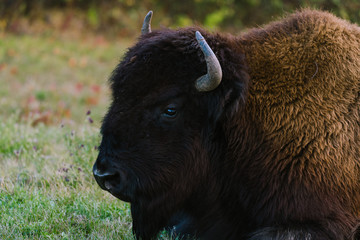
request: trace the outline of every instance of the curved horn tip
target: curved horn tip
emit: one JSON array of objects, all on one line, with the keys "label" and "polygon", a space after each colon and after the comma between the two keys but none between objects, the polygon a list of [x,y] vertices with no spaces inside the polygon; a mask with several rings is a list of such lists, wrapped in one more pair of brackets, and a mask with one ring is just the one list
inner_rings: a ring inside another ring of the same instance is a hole
[{"label": "curved horn tip", "polygon": [[147,19],[151,20],[153,13],[153,12],[154,11],[150,10],[145,17],[145,19]]},{"label": "curved horn tip", "polygon": [[199,41],[206,40],[204,38],[199,31],[196,31],[195,34],[197,41]]},{"label": "curved horn tip", "polygon": [[195,33],[198,44],[199,44],[202,51],[206,58],[207,57],[211,55],[214,55],[215,57],[215,55],[210,47],[207,43],[205,39],[201,34],[199,31],[195,31],[197,32]]},{"label": "curved horn tip", "polygon": [[154,12],[150,10],[147,14],[144,19],[142,28],[141,29],[141,34],[143,34],[150,33],[151,31],[151,21],[153,13]]}]

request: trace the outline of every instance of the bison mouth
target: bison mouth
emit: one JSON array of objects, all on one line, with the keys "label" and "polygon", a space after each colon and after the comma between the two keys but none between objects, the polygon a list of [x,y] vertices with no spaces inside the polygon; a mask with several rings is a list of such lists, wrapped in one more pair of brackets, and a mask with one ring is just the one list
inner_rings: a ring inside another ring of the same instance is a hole
[{"label": "bison mouth", "polygon": [[130,191],[122,189],[118,184],[114,184],[110,181],[106,181],[104,185],[105,185],[105,188],[102,188],[107,191],[117,198],[123,201],[128,202],[132,202],[133,198],[133,194],[130,193]]}]

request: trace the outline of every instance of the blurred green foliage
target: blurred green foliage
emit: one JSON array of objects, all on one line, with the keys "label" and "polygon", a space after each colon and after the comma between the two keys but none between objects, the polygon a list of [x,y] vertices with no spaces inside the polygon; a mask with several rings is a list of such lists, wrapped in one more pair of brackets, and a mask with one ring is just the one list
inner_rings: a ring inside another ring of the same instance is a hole
[{"label": "blurred green foliage", "polygon": [[0,28],[9,28],[14,19],[20,16],[25,16],[31,19],[38,18],[42,18],[46,19],[48,11],[55,9],[71,9],[83,13],[88,28],[97,31],[107,31],[112,28],[125,34],[134,33],[138,31],[137,27],[142,20],[147,11],[151,9],[155,12],[154,26],[181,27],[195,24],[204,25],[206,28],[227,30],[233,32],[237,32],[246,27],[251,27],[263,24],[277,18],[287,12],[292,12],[297,9],[302,8],[313,8],[327,10],[332,12],[338,16],[351,21],[360,23],[360,0],[354,0],[245,0],[184,0],[180,1],[166,0],[159,1],[153,0],[108,0],[104,1],[88,0],[54,0],[50,1],[42,0],[3,0],[0,3]]}]

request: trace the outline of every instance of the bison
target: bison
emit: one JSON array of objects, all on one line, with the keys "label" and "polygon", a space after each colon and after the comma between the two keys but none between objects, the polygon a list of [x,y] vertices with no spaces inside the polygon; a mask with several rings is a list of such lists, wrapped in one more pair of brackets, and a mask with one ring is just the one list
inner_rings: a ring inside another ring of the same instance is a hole
[{"label": "bison", "polygon": [[112,102],[101,126],[102,140],[99,149],[99,154],[93,168],[95,178],[100,187],[123,201],[130,202],[134,233],[137,239],[153,239],[165,228],[174,236],[182,238],[193,237],[203,239],[341,240],[357,239],[356,230],[360,220],[360,28],[327,12],[303,9],[260,28],[251,29],[237,36],[221,33],[210,33],[198,27],[150,31],[151,11],[145,18],[141,36],[135,46],[130,48],[111,76]]}]

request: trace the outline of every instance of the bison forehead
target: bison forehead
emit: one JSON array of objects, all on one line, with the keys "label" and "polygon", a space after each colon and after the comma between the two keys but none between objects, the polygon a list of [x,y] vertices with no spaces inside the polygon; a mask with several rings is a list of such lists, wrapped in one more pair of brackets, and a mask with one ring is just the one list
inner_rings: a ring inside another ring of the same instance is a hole
[{"label": "bison forehead", "polygon": [[147,93],[153,91],[172,85],[184,87],[192,87],[195,80],[200,76],[206,73],[206,65],[204,59],[194,36],[196,29],[182,29],[177,31],[169,30],[164,30],[153,32],[141,38],[137,44],[129,50],[122,61],[114,71],[110,80],[114,96],[117,97],[126,93],[131,97],[142,96]]}]

